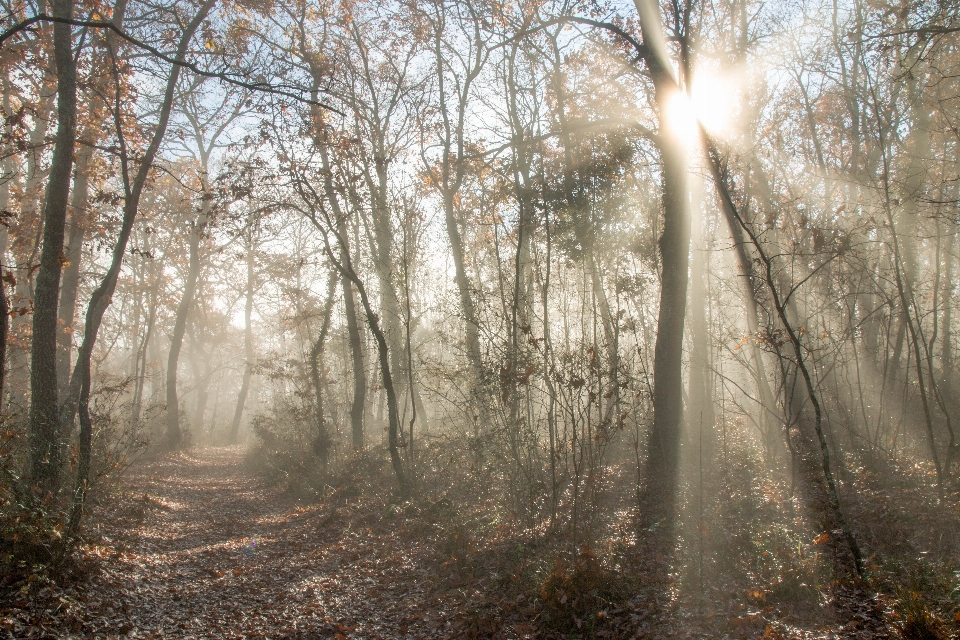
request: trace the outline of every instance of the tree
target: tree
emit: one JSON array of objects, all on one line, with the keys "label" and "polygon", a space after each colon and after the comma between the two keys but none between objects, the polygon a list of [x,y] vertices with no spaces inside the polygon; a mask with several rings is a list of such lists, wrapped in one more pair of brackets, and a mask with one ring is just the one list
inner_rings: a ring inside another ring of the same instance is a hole
[{"label": "tree", "polygon": [[[54,149],[46,191],[43,215],[43,240],[35,292],[31,354],[30,401],[31,473],[38,486],[47,490],[55,488],[60,472],[61,425],[58,413],[57,372],[57,314],[65,224],[76,134],[76,62],[73,56],[72,28],[67,23],[59,22],[54,25],[54,56],[57,73],[57,141]],[[53,17],[69,21],[73,16],[73,2],[69,0],[53,0]]]},{"label": "tree", "polygon": [[[131,180],[129,157],[121,155],[121,164],[124,181],[124,201],[122,225],[112,253],[112,259],[108,270],[90,299],[85,317],[84,336],[79,348],[68,395],[61,408],[60,420],[64,423],[72,422],[79,413],[80,429],[80,458],[77,475],[77,488],[84,489],[88,481],[92,432],[93,428],[88,407],[91,385],[91,360],[93,348],[105,313],[112,300],[128,244],[139,209],[140,200],[153,163],[167,129],[181,67],[175,63],[170,69],[154,133]],[[196,31],[214,5],[213,0],[206,0],[185,27],[178,42],[176,60],[184,60],[187,49]],[[119,114],[116,114],[117,136],[121,147],[125,148],[126,144]],[[82,489],[77,504],[83,504]],[[118,82],[114,90],[121,91]]]},{"label": "tree", "polygon": [[177,383],[180,355],[189,315],[196,298],[202,263],[201,246],[215,213],[214,208],[216,196],[213,181],[210,175],[212,155],[222,144],[219,138],[229,131],[235,120],[242,115],[247,96],[240,94],[227,94],[217,109],[200,108],[199,102],[208,99],[201,91],[202,79],[198,79],[185,90],[181,100],[185,107],[185,115],[189,121],[196,148],[198,190],[200,201],[196,218],[188,223],[189,231],[188,235],[189,263],[183,291],[176,313],[168,356],[166,373],[167,425],[167,446],[174,450],[181,443],[180,412]]}]

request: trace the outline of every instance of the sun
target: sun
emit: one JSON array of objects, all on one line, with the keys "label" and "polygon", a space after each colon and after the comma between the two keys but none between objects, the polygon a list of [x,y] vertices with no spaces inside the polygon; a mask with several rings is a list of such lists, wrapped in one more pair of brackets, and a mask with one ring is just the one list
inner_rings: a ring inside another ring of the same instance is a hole
[{"label": "sun", "polygon": [[696,77],[691,90],[691,104],[697,118],[707,130],[716,135],[726,135],[729,131],[739,82],[737,78],[729,74],[720,74],[703,71]]},{"label": "sun", "polygon": [[666,121],[671,130],[689,148],[695,147],[699,142],[701,125],[712,134],[722,136],[729,135],[733,108],[736,95],[736,81],[728,75],[703,72],[698,74],[689,92],[675,91],[669,97],[666,106]]},{"label": "sun", "polygon": [[699,125],[696,111],[693,104],[686,93],[678,90],[672,92],[668,98],[666,105],[666,122],[673,134],[679,138],[688,149],[695,148],[699,139]]}]

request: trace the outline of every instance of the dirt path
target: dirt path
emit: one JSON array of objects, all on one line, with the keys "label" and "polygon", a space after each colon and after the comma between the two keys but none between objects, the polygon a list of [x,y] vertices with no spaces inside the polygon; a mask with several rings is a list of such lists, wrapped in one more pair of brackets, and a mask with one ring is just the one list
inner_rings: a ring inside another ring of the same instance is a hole
[{"label": "dirt path", "polygon": [[[419,638],[447,636],[443,602],[428,598],[430,579],[424,548],[412,542],[398,523],[344,506],[309,506],[286,498],[274,489],[266,489],[242,467],[242,448],[197,448],[189,453],[134,469],[124,484],[131,497],[114,519],[107,519],[100,532],[101,544],[87,551],[102,558],[99,568],[82,584],[64,591],[52,585],[3,615],[0,632],[17,637],[72,636],[147,637],[283,637]],[[36,611],[39,600],[46,602],[43,612]]]}]

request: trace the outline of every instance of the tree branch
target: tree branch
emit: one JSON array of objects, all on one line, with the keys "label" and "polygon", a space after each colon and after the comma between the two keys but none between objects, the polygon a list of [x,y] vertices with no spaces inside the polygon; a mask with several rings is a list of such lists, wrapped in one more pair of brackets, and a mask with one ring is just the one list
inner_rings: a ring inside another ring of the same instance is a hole
[{"label": "tree branch", "polygon": [[43,13],[27,19],[0,33],[0,49],[7,40],[41,22],[66,24],[79,27],[107,29],[134,46],[168,63],[186,68],[198,75],[207,78],[218,79],[223,82],[254,91],[283,96],[302,103],[316,105],[345,117],[343,112],[325,103],[305,97],[294,92],[266,82],[249,82],[239,79],[232,74],[202,69],[195,63],[170,55],[147,43],[129,34],[112,22],[103,20],[86,20],[59,18]]}]

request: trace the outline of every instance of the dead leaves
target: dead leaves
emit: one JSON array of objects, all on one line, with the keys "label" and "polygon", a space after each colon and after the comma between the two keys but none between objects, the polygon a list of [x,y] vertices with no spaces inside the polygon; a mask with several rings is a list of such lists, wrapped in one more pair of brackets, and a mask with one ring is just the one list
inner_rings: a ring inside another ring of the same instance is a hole
[{"label": "dead leaves", "polygon": [[427,597],[426,552],[411,541],[398,539],[394,523],[381,525],[382,513],[353,503],[350,507],[297,504],[262,486],[244,472],[241,449],[204,449],[136,469],[129,479],[128,497],[102,521],[102,537],[82,550],[101,569],[72,587],[22,599],[13,609],[0,612],[0,633],[18,637],[117,636],[134,632],[139,637],[209,637],[213,629],[218,637],[322,637],[347,638],[446,637],[443,616],[424,617],[421,608]]}]

